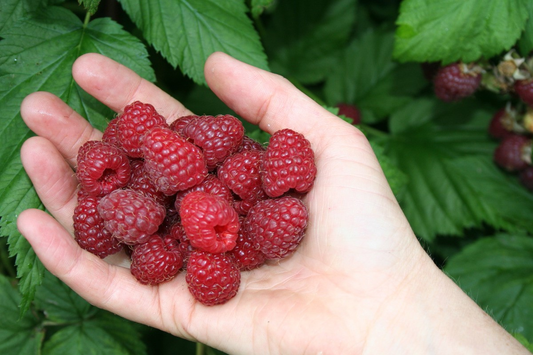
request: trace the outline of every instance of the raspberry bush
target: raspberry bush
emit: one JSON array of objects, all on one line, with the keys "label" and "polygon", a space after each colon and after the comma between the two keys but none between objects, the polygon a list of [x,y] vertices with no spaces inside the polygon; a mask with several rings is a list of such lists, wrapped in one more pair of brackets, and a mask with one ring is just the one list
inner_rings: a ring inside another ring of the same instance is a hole
[{"label": "raspberry bush", "polygon": [[[144,283],[165,282],[191,265],[191,292],[204,295],[210,281],[222,292],[207,299],[211,304],[236,293],[240,274],[270,261],[243,231],[261,228],[252,222],[280,212],[284,205],[254,210],[256,204],[270,205],[271,195],[284,194],[283,190],[266,192],[257,185],[265,156],[275,159],[285,153],[264,145],[271,137],[247,123],[230,138],[220,132],[237,122],[226,117],[234,114],[206,88],[202,69],[208,54],[220,50],[250,64],[283,75],[317,102],[366,133],[396,196],[416,234],[437,263],[492,316],[525,344],[533,340],[533,289],[531,285],[533,250],[533,175],[531,142],[533,135],[533,2],[524,0],[438,2],[426,0],[294,0],[286,1],[264,0],[154,0],[141,3],[131,0],[3,0],[0,12],[0,98],[3,143],[0,147],[0,283],[2,334],[11,342],[0,342],[0,354],[41,353],[120,353],[139,354],[194,353],[197,345],[133,323],[91,306],[45,270],[26,240],[16,231],[15,220],[22,209],[44,208],[21,165],[19,153],[22,142],[32,134],[20,118],[20,103],[26,95],[39,90],[55,93],[105,134],[102,143],[91,143],[81,152],[77,172],[82,188],[72,224],[77,226],[76,238],[81,247],[104,258],[123,249],[135,260],[134,271]],[[213,116],[212,122],[199,122],[195,116],[184,117],[169,126],[148,107],[135,102],[122,114],[135,117],[118,124],[117,115],[85,93],[72,79],[71,68],[77,57],[88,52],[98,52],[121,62],[168,92],[197,114]],[[236,212],[229,220],[240,228],[227,232],[221,226],[211,227],[229,237],[230,252],[215,258],[195,247],[202,244],[188,237],[177,216],[182,203],[204,194]],[[104,226],[117,218],[99,216],[98,207],[105,198],[110,212],[121,204],[107,197],[114,190],[127,191],[139,212],[152,215],[156,223],[138,226],[123,237],[129,243],[117,243]],[[156,150],[162,139],[172,152],[185,152],[195,168],[179,178],[168,174],[174,163],[163,162]],[[282,232],[273,239],[262,242],[276,246],[271,258],[292,250]],[[200,281],[208,264],[221,275],[230,275],[221,286],[216,279]],[[309,187],[306,178],[280,184],[305,193]],[[207,142],[205,132],[219,125],[220,140]],[[305,170],[307,155],[289,154]],[[198,345],[198,353],[217,354],[216,350]],[[142,248],[136,245],[139,238],[146,242]],[[144,131],[152,131],[146,143]]]}]

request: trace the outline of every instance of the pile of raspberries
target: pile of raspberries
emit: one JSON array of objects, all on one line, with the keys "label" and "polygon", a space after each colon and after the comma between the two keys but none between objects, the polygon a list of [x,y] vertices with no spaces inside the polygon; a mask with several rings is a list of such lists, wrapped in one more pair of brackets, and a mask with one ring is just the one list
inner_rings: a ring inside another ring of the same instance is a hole
[{"label": "pile of raspberries", "polygon": [[181,117],[169,125],[151,104],[136,101],[126,107],[106,128],[101,141],[88,141],[78,150],[76,175],[79,182],[78,203],[73,215],[75,239],[82,248],[102,258],[123,250],[131,257],[131,273],[141,284],[154,285],[171,280],[181,271],[185,272],[189,290],[196,300],[207,306],[225,303],[236,295],[240,284],[241,272],[255,269],[269,260],[278,260],[292,254],[303,238],[308,222],[308,211],[300,198],[312,188],[316,174],[314,154],[307,139],[301,134],[289,129],[280,130],[272,135],[266,148],[246,135],[241,121],[232,115],[202,116],[191,115]]}]

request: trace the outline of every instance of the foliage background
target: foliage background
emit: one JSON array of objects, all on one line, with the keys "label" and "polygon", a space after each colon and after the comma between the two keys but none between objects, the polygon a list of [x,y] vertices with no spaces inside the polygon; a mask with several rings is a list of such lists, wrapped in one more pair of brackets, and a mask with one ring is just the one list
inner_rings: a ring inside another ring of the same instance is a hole
[{"label": "foliage background", "polygon": [[[44,209],[20,163],[19,147],[32,134],[20,118],[20,103],[25,96],[39,89],[55,93],[98,128],[103,128],[115,114],[85,93],[71,78],[71,65],[81,54],[96,51],[123,63],[171,94],[198,114],[232,113],[205,85],[203,65],[208,55],[218,49],[251,64],[281,74],[322,105],[337,113],[335,106],[340,103],[356,104],[362,114],[361,129],[367,134],[394,191],[415,232],[432,257],[477,303],[529,348],[533,334],[533,194],[522,187],[515,176],[498,169],[491,160],[496,144],[487,134],[488,123],[495,112],[517,97],[482,90],[473,97],[453,104],[439,102],[433,95],[431,84],[424,78],[420,62],[477,61],[494,66],[511,47],[526,57],[533,48],[533,2],[525,0],[472,0],[450,1],[413,0],[223,0],[79,0],[2,0],[0,17],[0,132],[3,142],[0,151],[0,300],[0,353],[5,354],[55,354],[100,353],[120,354],[221,353],[131,322],[91,306],[45,270],[26,241],[17,231],[15,221],[19,212],[29,207]],[[264,133],[246,124],[248,135],[264,139]]]}]

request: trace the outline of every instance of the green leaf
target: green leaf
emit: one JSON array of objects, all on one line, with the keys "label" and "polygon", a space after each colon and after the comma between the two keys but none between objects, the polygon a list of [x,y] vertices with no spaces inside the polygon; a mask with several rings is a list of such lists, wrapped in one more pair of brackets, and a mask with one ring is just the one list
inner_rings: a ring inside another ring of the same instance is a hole
[{"label": "green leaf", "polygon": [[394,56],[398,61],[434,62],[441,61],[446,64],[460,60],[467,62],[475,61],[481,58],[488,58],[511,48],[516,42],[525,26],[528,17],[527,6],[528,0],[468,0],[458,1],[450,0],[444,1],[406,0],[401,3],[400,12],[397,22],[396,39],[394,51]]},{"label": "green leaf", "polygon": [[401,195],[405,189],[408,179],[407,175],[402,172],[392,161],[388,156],[382,143],[371,139],[369,141],[375,154],[380,164],[386,178],[393,192],[397,197]]},{"label": "green leaf", "polygon": [[0,11],[0,37],[3,37],[3,32],[23,18],[29,16],[33,13],[40,10],[48,5],[62,2],[65,0],[2,0],[2,7]]},{"label": "green leaf", "polygon": [[348,39],[355,21],[356,9],[356,0],[317,0],[311,1],[301,0],[281,1],[272,15],[272,21],[266,28],[264,36],[267,49],[270,55],[272,70],[282,75],[293,78],[305,84],[315,83],[324,80],[330,71],[338,54]]},{"label": "green leaf", "polygon": [[326,80],[325,89],[326,102],[332,106],[341,103],[355,104],[360,110],[363,123],[374,123],[386,117],[411,101],[412,97],[427,85],[419,65],[413,63],[401,65],[392,61],[392,52],[394,40],[392,32],[386,32],[382,30],[369,30],[349,44],[341,55],[338,63],[328,70],[332,71]]},{"label": "green leaf", "polygon": [[520,52],[524,57],[528,56],[533,49],[533,2],[527,2],[527,6],[529,17],[524,30],[520,39],[518,43],[518,47]]},{"label": "green leaf", "polygon": [[520,333],[514,333],[513,336],[528,350],[533,353],[533,343],[531,343]]},{"label": "green leaf", "polygon": [[273,4],[273,0],[252,0],[251,3],[251,11],[252,15],[254,18],[258,17],[267,9]]},{"label": "green leaf", "polygon": [[10,254],[16,257],[17,271],[20,278],[20,289],[22,296],[21,313],[28,309],[36,288],[42,280],[43,268],[26,240],[19,235],[16,226],[16,217],[22,211],[29,208],[44,209],[21,165],[19,151],[23,142],[32,135],[20,116],[20,105],[25,96],[35,91],[48,91],[57,95],[85,117],[97,128],[103,128],[113,113],[88,95],[74,83],[71,73],[71,68],[76,58],[85,53],[94,52],[106,55],[130,67],[148,80],[155,80],[145,48],[139,40],[121,29],[119,25],[108,19],[97,19],[89,23],[87,27],[72,13],[65,9],[56,7],[50,7],[40,11],[35,17],[20,21],[3,32],[4,39],[0,43],[0,117],[3,124],[0,133],[5,138],[0,149],[0,213],[0,235],[8,236]]},{"label": "green leaf", "polygon": [[88,13],[92,15],[97,12],[98,6],[101,0],[78,0],[79,3],[84,6]]},{"label": "green leaf", "polygon": [[6,276],[0,275],[0,298],[3,302],[0,302],[0,334],[0,352],[4,355],[20,355],[39,354],[42,341],[44,337],[44,332],[39,325],[40,321],[31,313],[27,313],[20,318],[18,305],[21,297],[15,288],[13,288]]},{"label": "green leaf", "polygon": [[264,69],[268,69],[267,61],[259,37],[246,14],[247,10],[243,0],[227,0],[223,1],[209,0],[155,0],[151,1],[133,0],[120,0],[124,9],[142,31],[146,40],[174,66],[179,66],[182,71],[197,83],[206,84],[203,71],[205,62],[209,55],[216,51],[222,51],[242,61]]},{"label": "green leaf", "polygon": [[533,238],[517,235],[499,234],[494,237],[481,239],[467,247],[449,260],[444,269],[459,285],[466,292],[484,309],[510,332],[520,332],[527,338],[533,338],[533,305],[531,301],[533,297]]}]

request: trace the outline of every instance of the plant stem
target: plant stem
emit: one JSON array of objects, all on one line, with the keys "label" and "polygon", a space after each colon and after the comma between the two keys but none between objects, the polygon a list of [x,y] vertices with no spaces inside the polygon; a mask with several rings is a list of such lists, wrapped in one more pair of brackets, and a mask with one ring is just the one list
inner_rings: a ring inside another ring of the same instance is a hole
[{"label": "plant stem", "polygon": [[196,345],[196,355],[205,355],[205,345],[203,343],[199,342],[197,342]]},{"label": "plant stem", "polygon": [[87,11],[86,14],[83,25],[84,28],[86,28],[89,23],[91,15],[89,11]]}]

